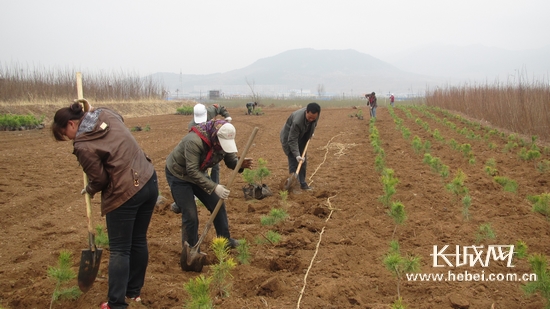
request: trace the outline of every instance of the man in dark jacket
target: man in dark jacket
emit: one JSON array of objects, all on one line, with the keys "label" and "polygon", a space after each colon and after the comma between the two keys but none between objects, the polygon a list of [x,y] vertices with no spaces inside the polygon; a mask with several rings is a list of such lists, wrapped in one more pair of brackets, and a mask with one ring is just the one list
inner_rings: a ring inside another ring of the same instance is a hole
[{"label": "man in dark jacket", "polygon": [[249,102],[246,104],[247,110],[247,114],[250,115],[254,112],[253,111],[258,104],[257,102]]},{"label": "man in dark jacket", "polygon": [[280,133],[280,139],[284,153],[287,155],[289,167],[289,174],[295,174],[300,160],[302,164],[298,177],[302,190],[312,190],[305,181],[307,164],[306,156],[302,157],[302,154],[306,144],[313,135],[320,116],[321,107],[317,103],[313,102],[308,104],[306,108],[302,108],[292,113],[287,120]]},{"label": "man in dark jacket", "polygon": [[[198,242],[198,230],[199,220],[195,200],[195,196],[202,202],[209,211],[213,211],[220,198],[228,199],[230,190],[211,180],[206,173],[207,169],[223,160],[227,167],[234,169],[238,163],[237,150],[235,139],[236,130],[234,126],[224,120],[211,120],[211,121],[198,124],[184,137],[166,159],[166,178],[177,206],[182,214],[182,247],[185,241],[192,247]],[[236,247],[238,242],[230,237],[228,220],[225,205],[223,203],[213,222],[217,236],[228,238],[230,247]],[[245,159],[239,172],[252,166],[252,159]]]}]

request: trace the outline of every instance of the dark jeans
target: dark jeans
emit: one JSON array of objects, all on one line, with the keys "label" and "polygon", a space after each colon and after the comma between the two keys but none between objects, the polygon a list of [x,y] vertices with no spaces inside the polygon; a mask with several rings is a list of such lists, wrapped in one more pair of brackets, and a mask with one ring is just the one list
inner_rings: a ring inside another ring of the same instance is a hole
[{"label": "dark jeans", "polygon": [[219,184],[219,176],[220,170],[219,163],[217,164],[215,164],[211,169],[210,177],[212,181],[213,181]]},{"label": "dark jeans", "polygon": [[[298,162],[295,157],[292,153],[288,153],[290,154],[287,154],[289,169],[289,173],[293,175],[296,171],[298,166]],[[298,174],[298,178],[301,186],[306,186],[307,184],[305,180],[306,176],[307,164],[307,159],[302,163],[300,170]],[[300,154],[302,154],[304,149],[307,142],[307,140],[300,140],[298,144]],[[306,158],[307,158],[307,154],[306,153]]]},{"label": "dark jeans", "polygon": [[[198,233],[199,221],[197,208],[194,197],[196,196],[206,207],[212,213],[220,198],[213,192],[209,194],[203,190],[196,184],[176,178],[168,169],[165,169],[166,177],[173,198],[182,213],[182,248],[186,240],[190,246],[194,246],[198,241]],[[228,219],[224,202],[221,207],[213,222],[217,236],[230,239]]]},{"label": "dark jeans", "polygon": [[129,305],[125,301],[125,297],[135,297],[140,295],[144,282],[148,261],[147,231],[158,197],[158,184],[156,171],[146,185],[126,202],[114,210],[106,214],[106,221],[109,241],[110,255],[108,269],[109,286],[108,293],[108,303],[111,308],[125,308]]}]

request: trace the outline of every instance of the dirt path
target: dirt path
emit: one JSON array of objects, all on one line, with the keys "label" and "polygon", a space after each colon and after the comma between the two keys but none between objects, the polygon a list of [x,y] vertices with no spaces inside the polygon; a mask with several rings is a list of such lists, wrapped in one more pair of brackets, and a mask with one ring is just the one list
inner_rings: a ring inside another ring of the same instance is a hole
[{"label": "dirt path", "polygon": [[[323,109],[317,132],[308,149],[308,175],[313,191],[290,196],[285,205],[278,194],[260,201],[245,201],[241,189],[246,183],[238,176],[227,205],[231,232],[234,238],[247,238],[253,259],[249,265],[240,265],[234,270],[230,297],[216,300],[217,308],[387,308],[397,296],[396,280],[383,264],[383,257],[388,251],[395,225],[378,199],[383,193],[380,175],[375,169],[375,155],[369,137],[369,121],[350,117],[356,109]],[[527,260],[514,259],[515,268],[509,268],[501,261],[489,263],[488,267],[473,266],[433,268],[432,260],[433,246],[473,246],[479,225],[489,222],[497,237],[483,244],[510,245],[521,239],[529,245],[529,252],[549,255],[549,223],[541,214],[533,213],[526,196],[548,192],[549,175],[536,172],[534,164],[519,160],[515,152],[502,153],[506,140],[494,135],[489,139],[497,148],[490,149],[485,139],[472,140],[443,124],[444,114],[432,112],[435,118],[413,109],[409,118],[403,110],[396,109],[395,114],[412,133],[406,140],[386,109],[381,107],[375,127],[379,130],[387,168],[393,169],[399,181],[394,199],[404,203],[408,219],[396,229],[395,239],[399,240],[402,252],[421,256],[421,273],[473,272],[482,273],[529,273]],[[0,240],[0,305],[4,308],[48,308],[55,283],[46,276],[47,268],[56,264],[60,250],[67,249],[73,253],[74,269],[78,267],[80,251],[86,247],[86,220],[84,199],[79,193],[82,186],[82,171],[72,153],[71,143],[55,143],[47,130],[18,132],[0,132],[0,225],[4,233]],[[167,209],[172,200],[164,174],[165,158],[183,136],[191,116],[161,115],[126,119],[127,127],[150,125],[151,130],[133,133],[141,146],[153,159],[159,178],[160,192],[167,199],[155,212],[149,233],[150,261],[145,286],[142,293],[143,305],[132,304],[130,308],[181,308],[188,297],[182,285],[198,274],[181,272],[178,262],[181,250],[180,217]],[[544,304],[540,296],[525,297],[518,282],[405,282],[401,283],[401,295],[410,308],[452,308],[450,300],[467,302],[471,308],[541,308]],[[242,150],[254,126],[260,129],[248,157],[266,159],[272,174],[264,182],[277,193],[280,182],[288,177],[286,161],[279,142],[279,131],[292,109],[266,108],[264,116],[244,116],[244,109],[231,111],[237,131],[237,144]],[[99,278],[90,291],[75,301],[60,301],[53,308],[97,308],[107,295],[108,250],[102,260]],[[469,221],[464,220],[461,206],[445,188],[459,167],[468,175],[466,183],[472,198]],[[445,180],[423,163],[423,154],[416,154],[411,145],[413,136],[432,142],[431,153],[449,167],[451,175]],[[518,182],[517,193],[504,192],[484,171],[484,162],[493,157],[500,173]],[[288,220],[274,227],[260,226],[260,218],[273,208],[284,208],[289,214]],[[452,138],[460,144],[471,143],[476,163],[471,165],[461,153],[448,146]],[[270,229],[282,234],[282,241],[276,245],[255,244]],[[104,218],[100,217],[97,196],[93,201],[95,222],[104,224]],[[230,172],[222,164],[220,182],[225,183]],[[431,134],[437,128],[445,140],[441,143]],[[208,215],[204,208],[199,210],[201,223],[206,222]],[[430,127],[430,133],[416,122],[418,117]],[[460,128],[468,126],[455,119],[448,119]],[[213,251],[203,246],[210,258]],[[482,136],[483,131],[468,127]],[[212,230],[205,243],[214,236]]]}]

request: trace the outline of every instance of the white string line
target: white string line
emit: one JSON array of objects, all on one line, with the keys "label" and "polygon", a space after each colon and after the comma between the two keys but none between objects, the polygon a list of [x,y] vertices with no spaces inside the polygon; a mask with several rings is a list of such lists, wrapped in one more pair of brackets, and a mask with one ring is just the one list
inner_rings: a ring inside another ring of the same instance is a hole
[{"label": "white string line", "polygon": [[333,149],[332,145],[335,145],[338,150],[339,148],[339,151],[334,154],[334,155],[339,157],[345,154],[344,151],[347,147],[353,147],[357,145],[358,144],[347,144],[335,143],[331,143],[332,140],[338,136],[343,134],[344,133],[339,133],[333,137],[328,141],[327,145],[320,149],[326,149],[325,154],[323,160],[318,166],[315,170],[309,177],[310,183],[308,184],[312,184],[313,182],[312,178],[316,173],[321,166],[325,163],[327,156],[328,152],[332,147]]},{"label": "white string line", "polygon": [[[296,308],[299,309],[300,307],[300,303],[306,287],[307,283],[307,278],[319,249],[320,244],[322,239],[322,236],[325,230],[326,226],[327,225],[325,225],[319,235],[319,239],[316,245],[316,247],[315,251],[305,275],[303,281],[304,283],[299,295],[299,297]],[[325,221],[326,223],[330,219],[332,214],[336,208],[332,207],[331,201],[329,200],[337,195],[333,195],[335,196],[329,197],[327,198],[328,210],[329,208],[330,212],[326,220]]]}]

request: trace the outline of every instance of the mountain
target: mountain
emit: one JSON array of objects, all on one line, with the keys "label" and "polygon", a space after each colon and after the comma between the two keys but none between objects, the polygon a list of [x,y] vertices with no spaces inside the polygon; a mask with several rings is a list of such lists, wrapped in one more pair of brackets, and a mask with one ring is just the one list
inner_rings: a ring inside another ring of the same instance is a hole
[{"label": "mountain", "polygon": [[297,49],[284,52],[274,56],[260,59],[246,67],[228,72],[206,75],[189,75],[169,73],[155,73],[152,78],[161,79],[173,95],[176,89],[185,93],[205,93],[209,90],[219,90],[226,94],[250,94],[251,88],[263,95],[280,95],[291,93],[297,93],[317,95],[319,86],[322,85],[325,94],[332,95],[357,96],[367,92],[409,92],[424,88],[427,82],[437,82],[428,77],[403,71],[392,65],[366,54],[351,50],[329,50]]},{"label": "mountain", "polygon": [[249,96],[252,90],[266,96],[317,95],[320,90],[326,95],[350,97],[374,91],[382,95],[392,92],[402,95],[423,95],[425,90],[444,85],[476,82],[493,84],[496,80],[501,83],[514,82],[520,79],[525,82],[535,80],[547,80],[550,69],[550,46],[541,49],[522,51],[511,51],[478,45],[463,47],[439,45],[434,45],[399,54],[390,61],[384,61],[369,55],[353,50],[330,50],[296,49],[258,60],[246,67],[226,72],[206,75],[192,75],[169,73],[157,73],[152,75],[153,79],[160,80],[173,96],[205,96],[209,90],[219,90],[227,96]]}]

